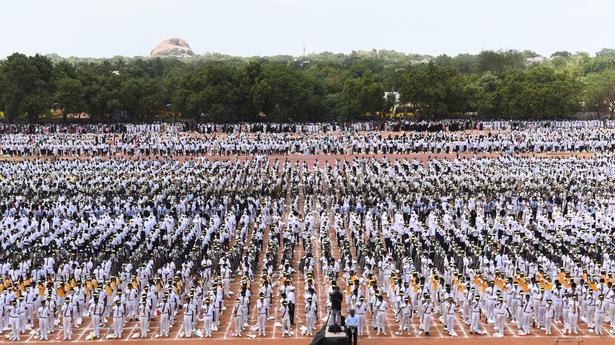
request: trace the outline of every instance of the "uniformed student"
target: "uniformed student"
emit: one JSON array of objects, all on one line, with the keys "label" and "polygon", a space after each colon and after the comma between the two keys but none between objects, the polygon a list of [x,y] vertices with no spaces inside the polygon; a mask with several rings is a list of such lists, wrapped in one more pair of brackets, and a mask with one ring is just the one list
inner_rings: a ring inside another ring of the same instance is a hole
[{"label": "uniformed student", "polygon": [[452,296],[447,298],[447,302],[444,306],[444,313],[446,328],[450,336],[455,337],[458,335],[455,331],[455,323],[456,319],[455,314],[455,304]]},{"label": "uniformed student", "polygon": [[567,327],[571,334],[578,334],[578,320],[580,307],[577,295],[573,294],[569,303],[568,308],[568,315],[567,317],[568,327]]},{"label": "uniformed student", "polygon": [[506,322],[507,312],[507,308],[505,303],[503,297],[500,296],[494,306],[495,324],[495,328],[496,332],[493,336],[500,337],[504,337],[504,330]]},{"label": "uniformed student", "polygon": [[548,298],[546,307],[544,309],[544,319],[546,335],[551,335],[552,333],[553,323],[554,311],[553,302],[550,298],[549,300]]},{"label": "uniformed student", "polygon": [[188,337],[188,338],[192,336],[193,327],[194,305],[191,299],[189,298],[183,306],[184,312],[183,320],[184,328],[184,337]]},{"label": "uniformed student", "polygon": [[258,333],[259,336],[265,336],[265,326],[267,318],[268,308],[268,306],[266,302],[264,297],[264,293],[260,293],[259,299],[256,306],[257,311],[258,315],[257,321]]},{"label": "uniformed student", "polygon": [[11,329],[11,336],[9,339],[12,341],[20,341],[19,316],[19,310],[17,306],[17,300],[12,300],[10,305],[8,309],[9,320],[9,324]]},{"label": "uniformed student", "polygon": [[168,299],[166,294],[160,305],[160,324],[159,337],[169,337],[170,321],[171,307],[169,303],[168,304]]},{"label": "uniformed student", "polygon": [[204,336],[207,337],[211,337],[212,327],[213,327],[214,313],[214,307],[209,297],[205,299],[204,312]]},{"label": "uniformed student", "polygon": [[122,338],[123,328],[124,326],[125,308],[121,301],[119,300],[115,302],[115,306],[112,308],[114,339],[118,339]]},{"label": "uniformed student", "polygon": [[234,336],[239,337],[241,336],[241,333],[243,325],[243,304],[241,300],[241,298],[237,298],[234,306],[232,315],[233,321],[235,325],[235,329],[233,333]]},{"label": "uniformed student", "polygon": [[72,327],[73,311],[74,313],[73,307],[70,302],[70,298],[66,297],[64,303],[61,308],[62,322],[63,340],[71,340],[72,336]]},{"label": "uniformed student", "polygon": [[598,301],[596,301],[595,310],[595,315],[594,319],[595,325],[595,332],[598,336],[603,334],[603,325],[607,306],[604,300],[604,296],[605,295],[602,294],[598,295]]},{"label": "uniformed student", "polygon": [[316,309],[311,297],[308,297],[306,301],[305,310],[307,327],[306,332],[307,335],[313,335],[313,331],[315,327],[315,322],[317,317],[315,308]]},{"label": "uniformed student", "polygon": [[49,326],[48,322],[49,314],[49,308],[44,300],[42,302],[41,300],[41,305],[38,309],[37,314],[38,312],[39,326],[39,340],[48,340]]},{"label": "uniformed student", "polygon": [[412,306],[410,302],[410,299],[407,295],[400,306],[399,314],[401,314],[400,321],[399,329],[396,335],[401,335],[405,330],[409,336],[410,334],[410,325],[412,314]]},{"label": "uniformed student", "polygon": [[382,295],[379,295],[375,306],[376,312],[377,335],[384,334],[382,335],[387,335],[386,331],[385,330],[385,326],[386,314],[388,309],[388,305],[386,301],[384,300]]},{"label": "uniformed student", "polygon": [[90,306],[90,313],[92,321],[93,335],[94,339],[100,338],[100,334],[101,322],[105,309],[104,301],[102,302],[98,293],[95,293]]},{"label": "uniformed student", "polygon": [[480,326],[481,306],[481,300],[479,295],[476,295],[473,300],[471,304],[470,328],[470,334],[478,334],[482,335],[483,331]]},{"label": "uniformed student", "polygon": [[519,335],[525,335],[530,334],[531,330],[531,317],[533,313],[533,304],[530,299],[530,295],[526,293],[524,297],[521,301],[520,308],[522,314],[521,319],[519,325],[519,329],[518,331]]},{"label": "uniformed student", "polygon": [[424,294],[424,299],[421,305],[421,309],[422,319],[420,320],[420,324],[419,328],[420,330],[418,335],[420,335],[424,332],[425,335],[428,336],[430,335],[430,329],[432,317],[433,305],[430,297],[428,294]]},{"label": "uniformed student", "polygon": [[140,329],[140,337],[142,338],[146,338],[148,333],[149,327],[149,321],[151,317],[150,313],[150,309],[147,304],[147,301],[144,297],[139,304],[138,310]]},{"label": "uniformed student", "polygon": [[287,300],[283,300],[282,302],[282,306],[280,308],[281,317],[282,329],[282,336],[292,336],[293,334],[291,327],[290,320],[290,313]]},{"label": "uniformed student", "polygon": [[358,336],[363,336],[366,331],[367,333],[367,323],[366,318],[367,304],[363,296],[359,297],[359,302],[356,308],[357,317],[359,322],[358,327]]}]

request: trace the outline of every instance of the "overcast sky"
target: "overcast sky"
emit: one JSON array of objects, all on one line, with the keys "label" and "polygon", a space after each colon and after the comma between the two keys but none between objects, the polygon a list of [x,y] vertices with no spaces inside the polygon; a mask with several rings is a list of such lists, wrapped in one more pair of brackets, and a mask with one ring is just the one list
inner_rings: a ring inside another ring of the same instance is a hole
[{"label": "overcast sky", "polygon": [[197,54],[212,52],[241,56],[289,54],[301,55],[304,44],[308,53],[328,51],[348,53],[354,50],[387,49],[405,52],[435,55],[443,54],[476,53],[486,49],[530,49],[547,56],[558,50],[595,52],[605,47],[615,47],[615,0],[341,0],[43,0],[1,0],[2,16],[0,32],[0,58],[15,52],[30,54],[38,53],[85,57],[146,56],[163,39],[173,37],[185,38]]}]

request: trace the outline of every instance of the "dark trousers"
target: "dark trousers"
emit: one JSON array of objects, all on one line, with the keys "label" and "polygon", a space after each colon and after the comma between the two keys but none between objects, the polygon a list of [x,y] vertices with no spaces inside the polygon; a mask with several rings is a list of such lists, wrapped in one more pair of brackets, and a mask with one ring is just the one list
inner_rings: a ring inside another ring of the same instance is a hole
[{"label": "dark trousers", "polygon": [[347,338],[347,344],[350,345],[357,345],[358,343],[357,332],[357,328],[355,327],[348,327],[346,328]]},{"label": "dark trousers", "polygon": [[339,309],[331,309],[330,313],[330,317],[333,318],[333,324],[340,325],[341,325],[341,310]]},{"label": "dark trousers", "polygon": [[293,303],[289,303],[289,315],[291,324],[294,324],[295,308],[295,304]]}]

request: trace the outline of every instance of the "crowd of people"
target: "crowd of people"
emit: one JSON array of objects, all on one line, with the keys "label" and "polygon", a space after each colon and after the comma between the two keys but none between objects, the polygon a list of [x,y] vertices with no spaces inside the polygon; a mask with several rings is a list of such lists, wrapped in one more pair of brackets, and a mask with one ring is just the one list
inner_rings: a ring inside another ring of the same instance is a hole
[{"label": "crowd of people", "polygon": [[[274,124],[226,125],[204,124],[149,124],[42,126],[6,127],[9,133],[0,135],[0,151],[2,155],[13,157],[33,156],[56,157],[79,156],[139,156],[249,155],[264,154],[270,155],[301,154],[306,155],[329,154],[403,154],[424,153],[428,154],[493,153],[595,152],[609,152],[615,150],[615,131],[609,122],[570,122],[566,125],[551,123],[534,123],[521,125],[516,123],[483,123],[470,125],[466,123],[416,123],[404,129],[402,124],[387,124],[393,131],[373,130],[374,123],[363,123],[347,127],[335,124],[287,125]],[[466,128],[488,126],[490,130],[447,130],[453,126]],[[361,125],[367,126],[366,130],[346,130],[354,127],[362,129]],[[510,125],[518,129],[507,129],[505,125]]]},{"label": "crowd of people", "polygon": [[[312,161],[268,158],[260,150],[249,160],[208,160],[209,151],[196,152],[196,160],[126,160],[122,159],[52,160],[31,159],[0,162],[0,247],[0,330],[8,331],[10,340],[23,340],[25,331],[35,330],[37,339],[46,340],[58,332],[64,340],[74,339],[72,332],[76,326],[91,325],[90,339],[100,339],[103,328],[111,327],[109,338],[125,338],[125,322],[137,320],[139,337],[166,336],[181,327],[181,337],[211,337],[223,329],[222,319],[229,320],[233,336],[268,336],[268,326],[278,325],[282,336],[312,335],[325,323],[335,323],[342,314],[356,314],[358,335],[414,334],[429,336],[438,322],[451,337],[466,323],[472,334],[502,336],[506,334],[533,335],[541,328],[550,336],[559,324],[564,334],[615,332],[615,158],[607,129],[559,127],[560,131],[506,129],[491,140],[522,137],[558,150],[603,151],[603,155],[586,158],[541,158],[504,155],[499,157],[421,161],[394,156],[395,148],[383,159],[361,156],[343,160],[316,155]],[[4,143],[18,137],[55,136],[60,144],[70,135],[82,146],[84,142],[130,136],[155,138],[192,137],[194,133],[162,129],[133,132],[128,124],[122,133],[101,133],[91,128],[84,134],[2,134],[0,140]],[[345,153],[382,151],[382,143],[412,140],[416,134],[388,137],[376,132],[340,134]],[[209,135],[212,140],[244,140],[246,145],[255,145],[291,134],[265,133],[255,136],[244,134]],[[307,148],[320,143],[338,144],[328,135],[313,135],[299,139]],[[440,140],[450,143],[460,132],[429,133],[425,148]],[[360,140],[367,146],[355,149],[350,139]],[[340,292],[343,301],[328,298]]]}]

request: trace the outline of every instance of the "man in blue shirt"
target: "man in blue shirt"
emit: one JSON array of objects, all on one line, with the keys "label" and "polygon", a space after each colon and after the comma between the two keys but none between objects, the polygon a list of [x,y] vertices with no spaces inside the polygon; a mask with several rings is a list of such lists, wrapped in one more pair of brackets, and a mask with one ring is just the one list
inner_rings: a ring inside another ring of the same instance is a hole
[{"label": "man in blue shirt", "polygon": [[345,320],[347,336],[347,344],[350,345],[357,345],[357,329],[359,321],[357,316],[355,314],[355,310],[351,308],[350,313],[350,314]]}]

